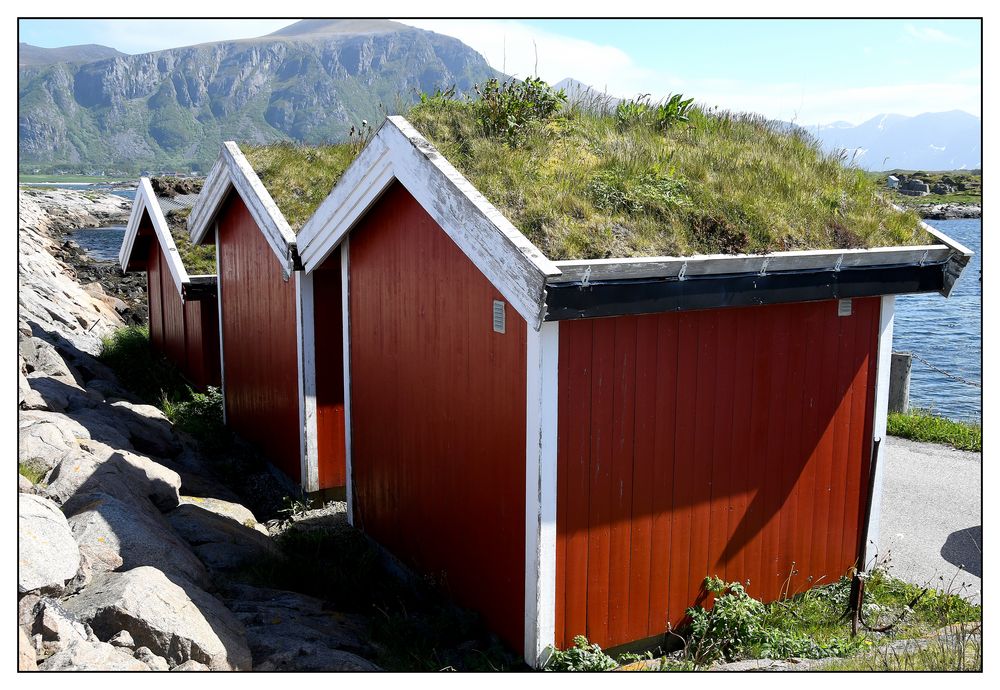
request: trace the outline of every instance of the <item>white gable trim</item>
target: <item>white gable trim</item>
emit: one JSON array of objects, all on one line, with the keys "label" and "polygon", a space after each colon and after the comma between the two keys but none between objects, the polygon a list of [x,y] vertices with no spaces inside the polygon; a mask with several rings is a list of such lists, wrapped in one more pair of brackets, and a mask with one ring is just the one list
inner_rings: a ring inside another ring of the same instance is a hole
[{"label": "white gable trim", "polygon": [[305,271],[312,271],[324,261],[393,180],[398,180],[530,325],[536,330],[540,327],[544,306],[545,282],[561,273],[522,233],[401,116],[391,116],[385,121],[368,145],[349,167],[327,198],[299,233],[299,249]]},{"label": "white gable trim", "polygon": [[166,261],[170,273],[178,293],[183,297],[183,288],[190,280],[172,237],[169,228],[148,177],[141,177],[138,184],[132,209],[119,255],[119,261],[123,271],[126,271],[144,213],[149,215],[156,237]]},{"label": "white gable trim", "polygon": [[235,189],[245,204],[281,264],[284,277],[289,277],[295,268],[296,237],[277,205],[238,146],[233,141],[226,141],[223,145],[218,159],[211,169],[200,194],[188,218],[188,226],[193,244],[201,244],[212,240],[209,230],[230,190]]}]

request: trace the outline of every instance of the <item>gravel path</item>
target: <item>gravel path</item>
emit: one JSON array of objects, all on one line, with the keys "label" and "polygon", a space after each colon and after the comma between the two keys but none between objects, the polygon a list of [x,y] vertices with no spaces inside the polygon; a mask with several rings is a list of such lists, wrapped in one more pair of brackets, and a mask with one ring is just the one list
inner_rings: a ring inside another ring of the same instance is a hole
[{"label": "gravel path", "polygon": [[[889,437],[887,449],[879,552],[881,558],[890,552],[891,574],[914,583],[946,590],[955,575],[952,591],[958,591],[965,582],[963,595],[977,603],[981,603],[982,579],[982,461],[980,453],[959,451],[943,445],[922,443]],[[960,565],[964,567],[964,572],[957,572]]]}]

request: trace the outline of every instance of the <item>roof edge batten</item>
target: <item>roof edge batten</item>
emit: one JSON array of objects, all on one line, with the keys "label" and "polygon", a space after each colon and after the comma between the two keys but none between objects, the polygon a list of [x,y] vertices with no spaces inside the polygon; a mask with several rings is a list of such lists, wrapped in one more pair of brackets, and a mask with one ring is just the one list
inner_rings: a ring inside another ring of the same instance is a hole
[{"label": "roof edge batten", "polygon": [[191,282],[175,244],[168,225],[148,177],[140,177],[127,227],[119,254],[119,262],[124,273],[126,272],[142,220],[144,214],[148,214],[156,236],[166,258],[167,266],[179,295],[183,298],[186,286]]}]

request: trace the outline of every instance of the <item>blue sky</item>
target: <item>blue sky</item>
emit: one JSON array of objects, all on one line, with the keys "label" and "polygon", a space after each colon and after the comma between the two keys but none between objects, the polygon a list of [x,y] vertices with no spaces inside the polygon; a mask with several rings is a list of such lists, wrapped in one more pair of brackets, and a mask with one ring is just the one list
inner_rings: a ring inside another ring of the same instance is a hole
[{"label": "blue sky", "polygon": [[[536,45],[539,75],[552,82],[570,76],[623,97],[649,92],[656,96],[679,91],[709,105],[757,112],[807,125],[842,120],[856,123],[887,111],[911,116],[921,112],[959,109],[981,114],[980,72],[981,60],[980,23],[970,20],[430,20],[401,21],[459,38],[483,54],[493,66],[524,77],[534,71]],[[49,47],[79,43],[102,43],[131,54],[213,40],[253,37],[290,24],[290,20],[33,20],[20,22],[21,41]]]}]

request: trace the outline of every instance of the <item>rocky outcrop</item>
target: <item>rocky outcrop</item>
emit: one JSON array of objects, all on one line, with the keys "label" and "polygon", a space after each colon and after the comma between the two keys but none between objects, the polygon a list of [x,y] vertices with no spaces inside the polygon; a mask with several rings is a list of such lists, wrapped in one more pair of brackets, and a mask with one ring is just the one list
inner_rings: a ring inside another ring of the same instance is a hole
[{"label": "rocky outcrop", "polygon": [[108,573],[100,576],[85,590],[66,601],[67,608],[92,627],[97,636],[109,639],[123,629],[128,631],[136,644],[146,647],[172,665],[180,664],[190,659],[206,664],[211,670],[251,670],[251,657],[246,642],[243,626],[221,602],[189,582],[169,578],[155,567],[140,567],[121,573]]},{"label": "rocky outcrop", "polygon": [[972,218],[982,218],[982,206],[978,204],[942,203],[940,204],[924,204],[913,207],[924,219],[945,220]]},{"label": "rocky outcrop", "polygon": [[[20,231],[19,409],[18,667],[27,670],[248,670],[255,668],[291,670],[368,670],[362,622],[325,611],[319,601],[291,593],[249,593],[239,601],[217,597],[219,584],[229,585],[235,568],[282,558],[268,530],[207,467],[196,442],[174,428],[159,409],[142,403],[122,387],[111,370],[96,358],[101,338],[118,322],[93,301],[97,290],[81,290],[67,267],[48,253],[53,246],[48,233],[58,231],[56,218],[81,219],[64,209],[48,215],[29,206]],[[230,571],[217,583],[211,577],[218,571]]]}]

